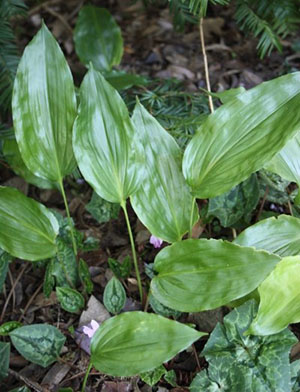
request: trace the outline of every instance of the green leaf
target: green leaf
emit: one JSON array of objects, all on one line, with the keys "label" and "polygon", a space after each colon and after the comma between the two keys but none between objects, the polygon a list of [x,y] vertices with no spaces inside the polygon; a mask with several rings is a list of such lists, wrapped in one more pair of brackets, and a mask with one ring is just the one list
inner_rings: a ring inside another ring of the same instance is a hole
[{"label": "green leaf", "polygon": [[[157,237],[171,243],[180,240],[185,233],[189,231],[191,222],[193,225],[198,220],[198,214],[196,205],[189,191],[181,171],[181,150],[171,135],[166,132],[161,126],[147,111],[141,104],[137,103],[133,115],[132,119],[144,149],[147,159],[145,163],[146,171],[141,186],[136,193],[131,196],[131,203],[138,217],[151,233]],[[193,209],[192,223],[191,221],[192,208]]]},{"label": "green leaf", "polygon": [[[64,278],[68,284],[72,287],[76,287],[78,280],[78,274],[77,261],[72,247],[69,246],[63,239],[58,237],[56,242],[57,244],[57,256],[56,258],[58,262],[53,264],[53,275],[55,275],[58,287],[60,285],[59,282]],[[62,275],[59,278],[58,275]],[[62,284],[63,286],[66,284]]]},{"label": "green leaf", "polygon": [[0,336],[8,336],[10,332],[17,328],[21,327],[22,325],[22,323],[17,321],[9,321],[0,325]]},{"label": "green leaf", "polygon": [[[239,95],[234,99],[217,109],[214,114],[210,115],[190,142],[185,152],[183,162],[183,173],[195,196],[203,199],[217,196],[229,190],[234,186],[246,179],[252,173],[263,167],[275,154],[281,150],[288,140],[294,136],[299,130],[300,114],[298,110],[300,103],[300,73],[292,73],[264,83]],[[296,113],[291,119],[290,112]]]},{"label": "green leaf", "polygon": [[152,387],[159,382],[163,375],[164,375],[168,372],[167,371],[163,365],[160,365],[160,366],[151,371],[143,373],[140,374],[140,376],[141,380],[145,382],[147,384]]},{"label": "green leaf", "polygon": [[151,294],[150,294],[148,298],[149,298],[149,303],[154,312],[165,317],[173,317],[176,319],[177,319],[181,316],[181,312],[178,311],[167,307],[162,304]]},{"label": "green leaf", "polygon": [[82,283],[87,294],[91,294],[93,290],[93,285],[90,274],[88,266],[86,262],[82,259],[79,260],[78,268],[78,272],[79,278]]},{"label": "green leaf", "polygon": [[280,257],[289,256],[294,256],[300,254],[300,219],[286,215],[281,215],[276,218],[273,217],[263,220],[249,227],[240,234],[234,241],[237,245],[254,247],[257,249],[262,249],[280,256]]},{"label": "green leaf", "polygon": [[249,223],[251,219],[251,213],[256,206],[259,200],[259,190],[257,178],[254,173],[250,178],[235,187],[229,191],[219,196],[209,199],[209,204],[207,214],[209,216],[217,217],[220,221],[223,227],[233,227],[240,219],[244,218],[245,222]]},{"label": "green leaf", "polygon": [[53,272],[53,263],[54,265],[53,259],[48,261],[45,272],[43,286],[43,292],[45,296],[45,297],[49,298],[52,291],[55,285],[55,280]]},{"label": "green leaf", "polygon": [[10,333],[10,337],[14,346],[23,357],[31,362],[39,365],[43,367],[46,367],[56,361],[60,353],[65,341],[65,338],[61,332],[56,328],[47,324],[33,324],[28,326],[24,326],[14,330]]},{"label": "green leaf", "polygon": [[220,92],[214,93],[209,92],[209,94],[213,97],[215,97],[221,100],[222,103],[224,104],[234,99],[240,94],[246,92],[246,89],[243,87],[237,87],[239,88],[234,88],[226,90]]},{"label": "green leaf", "polygon": [[266,201],[269,201],[274,203],[283,205],[289,202],[289,195],[286,189],[290,183],[290,182],[283,179],[279,176],[273,173],[267,171],[263,169],[261,169],[258,176],[260,191],[260,198],[266,197]]},{"label": "green leaf", "polygon": [[35,175],[52,182],[60,182],[64,176],[71,173],[77,165],[72,150],[72,127],[76,114],[76,97],[71,72],[60,48],[56,41],[45,25],[43,24],[42,28],[27,46],[21,59],[15,79],[12,104],[13,118],[16,137],[23,160],[30,171]]},{"label": "green leaf", "polygon": [[281,331],[291,323],[295,323],[300,321],[300,306],[299,308],[300,294],[299,290],[300,284],[300,256],[284,257],[263,283],[257,288],[260,296],[260,303],[257,316],[247,332],[248,334],[263,335],[270,335]]},{"label": "green leaf", "polygon": [[164,376],[165,381],[171,385],[171,386],[176,387],[177,385],[176,378],[176,374],[174,370],[173,369],[171,370],[166,372],[166,374]]},{"label": "green leaf", "polygon": [[40,260],[54,256],[57,250],[55,240],[58,233],[58,224],[56,219],[46,207],[30,198],[26,197],[23,193],[13,188],[4,187],[0,187],[0,246],[11,255],[22,259],[34,261]]},{"label": "green leaf", "polygon": [[29,183],[35,185],[40,188],[49,189],[56,188],[57,185],[47,180],[37,176],[31,173],[29,169],[26,166],[23,160],[19,150],[18,145],[15,139],[6,139],[3,143],[2,149],[6,159],[10,166],[14,171],[18,175],[25,179]]},{"label": "green leaf", "polygon": [[93,192],[92,197],[89,203],[85,205],[85,209],[100,223],[108,222],[112,219],[117,219],[119,214],[120,209],[120,205],[119,204],[111,203],[107,201],[102,198],[95,192]]},{"label": "green leaf", "polygon": [[83,64],[87,65],[91,62],[97,71],[107,70],[111,70],[112,66],[117,65],[121,62],[123,51],[123,41],[120,28],[119,27],[112,16],[107,9],[95,7],[96,6],[88,5],[81,8],[75,27],[74,34],[75,49],[78,56]]},{"label": "green leaf", "polygon": [[80,89],[80,103],[79,113],[74,125],[74,131],[73,140],[74,150],[79,167],[85,178],[99,195],[106,200],[115,203],[122,203],[134,192],[140,184],[140,179],[143,175],[143,155],[138,151],[133,128],[126,106],[117,92],[103,77],[100,73],[91,68],[84,79]]},{"label": "green leaf", "polygon": [[250,336],[244,336],[244,334],[256,314],[257,306],[254,301],[250,301],[229,313],[224,319],[224,325],[217,324],[202,352],[209,364],[208,371],[203,371],[197,374],[190,387],[191,392],[208,391],[241,392],[291,392],[291,372],[289,360],[289,353],[291,348],[297,341],[296,337],[287,329],[278,334],[266,337]]},{"label": "green leaf", "polygon": [[129,277],[131,272],[132,264],[131,258],[127,256],[120,262],[117,260],[108,257],[108,261],[109,267],[119,280],[120,279],[125,279]]},{"label": "green leaf", "polygon": [[5,282],[8,270],[9,262],[10,262],[12,258],[11,257],[8,253],[4,251],[0,248],[0,295],[2,292],[3,286]]},{"label": "green leaf", "polygon": [[197,331],[183,324],[162,317],[154,314],[135,312],[127,312],[111,318],[102,323],[92,339],[91,346],[91,361],[96,369],[106,374],[123,377],[131,376],[155,369],[156,367],[169,360],[178,353],[184,350],[206,333]]},{"label": "green leaf", "polygon": [[154,268],[158,274],[152,279],[151,286],[152,294],[164,305],[183,312],[195,312],[217,308],[235,299],[241,298],[255,289],[269,274],[280,260],[278,256],[266,252],[240,246],[221,240],[196,240],[190,239],[176,243],[161,250],[155,259]]},{"label": "green leaf", "polygon": [[8,391],[11,392],[31,392],[30,389],[29,389],[25,386],[17,388],[16,388],[12,390]]},{"label": "green leaf", "polygon": [[85,302],[83,297],[77,290],[69,288],[70,287],[56,287],[56,294],[59,302],[62,308],[66,311],[72,313],[76,313],[84,307]]},{"label": "green leaf", "polygon": [[113,70],[111,71],[103,73],[105,78],[115,89],[119,90],[117,91],[124,90],[130,88],[134,86],[142,86],[147,84],[148,83],[148,79],[144,76],[139,75],[135,74],[131,74],[124,71],[117,70]]},{"label": "green leaf", "polygon": [[8,343],[0,342],[0,381],[7,377],[8,373],[9,366],[10,350],[10,343]]},{"label": "green leaf", "polygon": [[103,301],[104,305],[109,312],[113,314],[116,314],[120,312],[124,306],[126,302],[126,293],[124,288],[120,281],[115,277],[112,277],[106,286],[103,295]]}]

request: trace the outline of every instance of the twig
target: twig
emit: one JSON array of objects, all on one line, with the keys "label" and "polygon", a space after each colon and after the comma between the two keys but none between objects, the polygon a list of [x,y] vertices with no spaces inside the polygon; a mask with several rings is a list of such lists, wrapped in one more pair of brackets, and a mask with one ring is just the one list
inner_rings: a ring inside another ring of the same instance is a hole
[{"label": "twig", "polygon": [[30,298],[25,307],[23,311],[22,312],[21,316],[19,317],[18,321],[21,322],[21,321],[24,317],[28,309],[39,292],[43,286],[43,283],[40,284],[40,285],[33,294]]},{"label": "twig", "polygon": [[19,280],[20,280],[28,265],[26,264],[24,264],[12,287],[8,296],[3,307],[0,319],[0,324],[1,324],[5,314],[10,299],[13,294],[15,288]]},{"label": "twig", "polygon": [[199,373],[201,370],[201,366],[199,360],[198,354],[197,352],[194,344],[192,344],[192,346],[193,350],[197,365]]},{"label": "twig", "polygon": [[36,392],[49,392],[51,391],[47,388],[43,387],[37,383],[33,381],[32,381],[26,377],[23,376],[13,370],[9,369],[8,368],[8,373],[20,381],[24,382],[27,386],[31,388]]},{"label": "twig", "polygon": [[294,214],[293,213],[292,206],[290,200],[288,200],[287,204],[288,202],[288,204],[290,215],[293,216]]},{"label": "twig", "polygon": [[256,222],[258,221],[263,210],[266,199],[269,192],[269,188],[267,185],[266,188],[260,208],[257,215],[255,220]]},{"label": "twig", "polygon": [[[13,302],[13,309],[12,307],[13,313],[15,309],[16,299],[15,288],[12,292]],[[12,287],[14,287],[14,284],[13,277],[9,268],[8,269],[8,275],[10,280],[11,286]]]},{"label": "twig", "polygon": [[33,15],[37,13],[43,8],[46,6],[53,5],[61,2],[61,0],[48,0],[50,1],[45,1],[45,2],[38,5],[30,10],[29,9],[28,16],[29,16]]},{"label": "twig", "polygon": [[44,6],[44,8],[47,12],[55,17],[61,21],[62,23],[71,34],[72,35],[73,35],[73,31],[66,19],[60,14],[55,11],[47,6]]},{"label": "twig", "polygon": [[[205,77],[206,81],[207,91],[210,93],[211,91],[211,89],[209,75],[208,63],[207,58],[205,44],[203,28],[203,18],[200,18],[199,26],[200,38],[202,50],[203,57],[204,63]],[[211,113],[214,113],[214,109],[213,102],[211,95],[209,94],[208,97],[209,105]]]}]

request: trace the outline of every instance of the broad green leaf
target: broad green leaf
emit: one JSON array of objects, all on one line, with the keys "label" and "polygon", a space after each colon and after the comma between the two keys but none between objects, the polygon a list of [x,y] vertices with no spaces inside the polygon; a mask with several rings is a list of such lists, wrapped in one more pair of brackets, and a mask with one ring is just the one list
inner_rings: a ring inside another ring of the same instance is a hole
[{"label": "broad green leaf", "polygon": [[258,251],[253,248],[241,247],[223,240],[194,240],[190,239],[176,243],[161,250],[155,259],[154,269],[158,274],[152,279],[151,286],[152,294],[164,305],[183,312],[195,312],[217,308],[235,299],[241,298],[255,289],[269,274],[280,260],[278,256],[262,251]]},{"label": "broad green leaf", "polygon": [[246,333],[258,335],[270,335],[281,331],[291,323],[295,323],[300,321],[300,293],[299,289],[300,285],[300,256],[284,257],[281,261],[267,278],[259,287],[258,290],[260,297],[260,303],[257,316]]},{"label": "broad green leaf", "polygon": [[[131,197],[131,203],[138,217],[141,221],[149,230],[155,236],[171,243],[180,240],[185,233],[189,231],[190,225],[195,223],[198,218],[197,206],[190,193],[181,171],[181,150],[171,135],[166,132],[161,126],[147,111],[141,104],[137,103],[133,115],[132,119],[144,149],[147,158],[145,164],[146,169],[141,187]],[[191,220],[192,208],[193,210],[192,223]]]},{"label": "broad green leaf", "polygon": [[66,311],[72,313],[76,313],[81,310],[84,306],[85,302],[83,296],[76,290],[72,289],[68,287],[56,287],[56,294],[59,302],[62,308]]},{"label": "broad green leaf", "polygon": [[289,256],[294,256],[300,254],[300,219],[286,215],[281,215],[277,218],[273,217],[261,221],[249,227],[240,234],[233,242],[242,246],[249,246],[264,250],[279,255],[280,257]]},{"label": "broad green leaf", "polygon": [[21,327],[22,325],[22,323],[17,321],[9,321],[0,325],[0,336],[5,336],[9,335],[10,332],[17,328]]},{"label": "broad green leaf", "polygon": [[254,173],[250,178],[235,187],[229,191],[219,196],[209,199],[207,214],[209,216],[217,217],[223,227],[235,227],[240,224],[238,221],[242,219],[246,222],[249,223],[251,219],[251,213],[256,206],[259,200],[259,190],[257,178]]},{"label": "broad green leaf", "polygon": [[32,174],[25,164],[20,153],[18,145],[15,139],[6,139],[3,143],[3,152],[7,161],[16,174],[20,176],[25,179],[29,183],[35,185],[40,188],[49,189],[56,188],[57,185],[47,180]]},{"label": "broad green leaf", "polygon": [[56,361],[60,353],[65,341],[65,338],[59,330],[53,326],[46,324],[31,324],[33,325],[24,326],[14,330],[10,333],[10,337],[14,346],[21,355],[26,359],[43,367],[46,367]]},{"label": "broad green leaf", "polygon": [[266,169],[279,175],[283,178],[291,182],[294,182],[298,184],[298,188],[300,185],[300,132],[298,132],[296,136],[292,139],[287,142],[287,143],[279,153],[269,162],[265,166]]},{"label": "broad green leaf", "polygon": [[[214,114],[210,115],[190,142],[185,152],[183,162],[183,173],[195,196],[203,199],[217,196],[229,190],[234,186],[246,179],[252,173],[263,167],[278,152],[283,148],[287,141],[299,131],[300,121],[300,113],[298,109],[300,102],[300,72],[283,76],[268,82],[263,83],[252,89],[240,94],[234,99],[217,109]],[[288,115],[292,112],[293,116]]]},{"label": "broad green leaf", "polygon": [[27,46],[21,59],[15,79],[12,104],[13,118],[16,137],[22,158],[30,171],[35,175],[52,182],[60,182],[64,176],[71,173],[77,165],[72,150],[72,128],[76,113],[76,98],[71,71],[57,42],[44,24],[42,28]]},{"label": "broad green leaf", "polygon": [[152,370],[173,357],[178,353],[184,350],[206,333],[197,331],[185,325],[154,314],[133,311],[120,314],[107,320],[101,324],[92,339],[91,346],[91,361],[96,369],[106,374],[123,377],[128,377]]},{"label": "broad green leaf", "polygon": [[124,288],[122,284],[116,277],[112,277],[106,286],[103,295],[103,303],[106,308],[110,313],[115,314],[119,313],[122,309],[124,306],[126,302],[126,293]]},{"label": "broad green leaf", "polygon": [[22,259],[34,261],[40,260],[54,256],[57,250],[55,241],[59,227],[56,219],[46,207],[30,198],[26,197],[23,193],[13,188],[4,187],[0,187],[0,245],[5,251],[14,256]]},{"label": "broad green leaf", "polygon": [[[76,257],[74,253],[73,248],[68,245],[63,238],[58,237],[56,242],[57,244],[57,255],[56,257],[58,264],[53,263],[53,267],[52,272],[56,277],[57,285],[60,286],[59,282],[61,281],[61,278],[65,279],[69,286],[76,287],[78,280],[78,270]],[[62,270],[62,276],[58,277],[59,271]],[[66,286],[63,283],[62,286]],[[58,267],[59,263],[60,268]]]},{"label": "broad green leaf", "polygon": [[4,251],[0,248],[0,295],[2,292],[3,286],[5,282],[8,270],[9,262],[10,262],[12,258],[11,257],[8,253]]},{"label": "broad green leaf", "polygon": [[78,268],[78,272],[79,278],[82,283],[84,287],[84,289],[87,294],[91,294],[93,290],[93,284],[87,263],[82,259],[79,260]]},{"label": "broad green leaf", "polygon": [[121,62],[123,51],[123,41],[120,28],[119,27],[114,19],[107,9],[97,7],[90,5],[88,5],[81,8],[75,27],[74,34],[75,49],[78,56],[83,64],[87,65],[91,62],[97,71],[111,70],[112,66],[117,65]]},{"label": "broad green leaf", "polygon": [[111,203],[105,200],[101,197],[95,192],[93,192],[92,197],[89,203],[87,204],[86,204],[85,208],[93,217],[95,219],[100,223],[108,222],[109,220],[113,219],[117,219],[119,214],[120,209],[120,205],[115,203]]},{"label": "broad green leaf", "polygon": [[255,316],[258,307],[254,301],[249,301],[240,307],[235,309],[224,318],[224,325],[217,324],[202,352],[209,364],[208,370],[201,371],[195,378],[190,387],[191,392],[207,391],[240,392],[291,392],[291,366],[289,362],[289,354],[292,346],[297,342],[297,338],[287,329],[277,334],[265,337],[253,336],[244,336],[244,333],[247,329]]},{"label": "broad green leaf", "polygon": [[9,364],[10,352],[10,343],[8,343],[0,342],[0,381],[6,377],[7,377],[8,373]]},{"label": "broad green leaf", "polygon": [[163,375],[164,376],[167,372],[167,371],[163,365],[160,366],[153,370],[148,372],[142,373],[140,375],[141,380],[145,382],[147,384],[152,387],[159,382]]},{"label": "broad green leaf", "polygon": [[143,160],[135,140],[134,129],[129,117],[127,109],[123,101],[117,92],[103,77],[99,72],[90,69],[84,79],[80,89],[80,103],[79,113],[74,125],[73,145],[75,154],[79,167],[85,178],[99,195],[106,200],[115,203],[123,203],[129,195],[135,192],[140,184],[140,179],[143,175],[141,168]]}]

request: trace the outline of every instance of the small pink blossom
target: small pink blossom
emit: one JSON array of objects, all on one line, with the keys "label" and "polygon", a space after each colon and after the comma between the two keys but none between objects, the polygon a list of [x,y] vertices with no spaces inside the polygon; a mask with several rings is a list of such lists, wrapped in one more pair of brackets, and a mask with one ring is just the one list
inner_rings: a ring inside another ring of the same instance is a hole
[{"label": "small pink blossom", "polygon": [[160,248],[163,242],[163,240],[160,240],[162,239],[156,237],[153,235],[151,235],[150,240],[149,242],[156,248]]},{"label": "small pink blossom", "polygon": [[83,333],[87,335],[91,339],[99,327],[99,323],[94,320],[92,320],[90,324],[91,326],[91,328],[87,326],[84,326],[83,329]]}]

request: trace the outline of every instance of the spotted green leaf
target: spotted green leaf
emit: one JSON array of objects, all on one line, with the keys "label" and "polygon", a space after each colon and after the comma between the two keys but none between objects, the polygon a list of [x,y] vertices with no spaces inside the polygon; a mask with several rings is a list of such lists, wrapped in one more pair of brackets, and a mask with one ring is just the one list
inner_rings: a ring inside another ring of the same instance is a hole
[{"label": "spotted green leaf", "polygon": [[[254,88],[239,95],[222,106],[207,118],[189,144],[185,152],[183,162],[183,173],[195,196],[199,198],[209,198],[217,196],[229,190],[234,186],[246,179],[252,173],[263,167],[278,152],[283,148],[287,141],[293,137],[298,132],[300,123],[300,113],[298,109],[300,102],[300,73],[298,72],[280,77],[268,82],[263,83]],[[293,112],[293,116],[288,115]]]},{"label": "spotted green leaf", "polygon": [[182,237],[198,219],[197,207],[189,191],[181,171],[181,150],[172,136],[165,131],[162,127],[147,111],[140,103],[137,103],[132,118],[134,125],[142,144],[147,158],[145,164],[146,169],[141,187],[131,197],[131,203],[137,215],[141,221],[149,230],[155,236],[171,243],[180,240]]},{"label": "spotted green leaf", "polygon": [[72,313],[76,313],[81,310],[84,306],[85,302],[83,297],[77,290],[69,288],[70,287],[56,287],[56,294],[59,302],[62,308],[66,311]]},{"label": "spotted green leaf", "polygon": [[91,5],[87,5],[82,7],[79,13],[74,32],[75,51],[83,64],[87,65],[91,62],[97,71],[111,70],[112,66],[117,65],[120,63],[123,53],[123,41],[120,28],[112,16],[107,9],[96,7]]},{"label": "spotted green leaf", "polygon": [[167,371],[163,365],[160,366],[153,370],[148,372],[142,373],[140,375],[141,380],[145,382],[147,384],[152,387],[159,382],[163,375],[164,376],[167,372]]},{"label": "spotted green leaf", "polygon": [[106,286],[103,295],[103,302],[106,308],[110,313],[115,314],[119,313],[121,311],[125,304],[126,300],[126,293],[124,288],[120,281],[115,277],[112,277]]},{"label": "spotted green leaf", "polygon": [[242,246],[252,246],[258,249],[262,249],[272,253],[274,253],[282,257],[287,256],[294,256],[300,254],[300,219],[286,215],[279,215],[277,218],[273,217],[263,220],[249,227],[240,234],[233,242]]},{"label": "spotted green leaf", "polygon": [[10,343],[8,343],[0,342],[0,381],[7,377],[8,373],[9,364],[10,352]]},{"label": "spotted green leaf", "polygon": [[50,211],[46,207],[32,199],[27,197],[22,193],[14,188],[0,187],[0,245],[5,251],[14,256],[22,259],[34,261],[51,257],[55,255],[57,250],[55,242],[59,227],[56,219]]},{"label": "spotted green leaf", "polygon": [[24,326],[16,329],[10,333],[10,337],[13,344],[19,353],[26,359],[43,367],[46,367],[56,361],[60,353],[65,341],[65,338],[61,332],[56,328],[47,324],[31,324],[33,325]]},{"label": "spotted green leaf", "polygon": [[55,39],[44,24],[42,28],[27,46],[21,59],[16,75],[13,92],[12,107],[14,125],[16,137],[22,158],[30,171],[35,175],[52,182],[60,182],[64,176],[71,173],[77,165],[72,150],[72,128],[76,113],[76,99],[72,76],[64,55]]},{"label": "spotted green leaf", "polygon": [[76,257],[74,253],[73,248],[68,245],[64,239],[58,237],[56,242],[57,244],[57,249],[56,262],[53,263],[52,268],[52,273],[56,278],[57,285],[60,286],[60,282],[65,281],[65,283],[61,285],[65,286],[66,284],[72,287],[76,286],[78,282],[78,270]]},{"label": "spotted green leaf", "polygon": [[108,258],[108,263],[109,267],[117,278],[120,279],[124,279],[129,277],[131,272],[132,264],[131,258],[127,255],[121,262],[117,260],[110,258]]},{"label": "spotted green leaf", "polygon": [[260,303],[257,316],[246,333],[258,335],[270,335],[281,331],[291,323],[296,323],[300,321],[300,293],[299,289],[300,285],[300,256],[284,257],[281,261],[267,278],[259,287],[258,290],[260,297]]},{"label": "spotted green leaf", "polygon": [[101,324],[92,339],[91,346],[91,362],[96,369],[106,374],[122,377],[128,377],[152,370],[169,360],[178,353],[184,350],[206,333],[197,331],[185,325],[154,314],[133,311],[120,314],[107,320]]},{"label": "spotted green leaf", "polygon": [[100,223],[108,222],[112,219],[117,219],[119,214],[120,209],[120,205],[115,203],[111,203],[107,201],[102,198],[95,192],[93,192],[92,197],[90,201],[85,207],[86,210]]},{"label": "spotted green leaf", "polygon": [[9,335],[10,332],[17,328],[18,328],[22,326],[22,323],[17,321],[9,321],[0,325],[0,336],[5,336]]},{"label": "spotted green leaf", "polygon": [[165,306],[161,303],[150,293],[148,297],[149,303],[151,307],[155,313],[161,315],[165,317],[172,317],[176,319],[177,319],[181,316],[181,312],[178,311],[167,307]]},{"label": "spotted green leaf", "polygon": [[43,288],[43,292],[45,296],[45,297],[49,298],[53,289],[55,285],[55,281],[53,267],[54,262],[52,258],[51,260],[48,261],[45,272],[44,277]]},{"label": "spotted green leaf", "polygon": [[85,178],[99,195],[106,200],[115,203],[124,203],[128,196],[135,192],[140,184],[140,180],[144,171],[139,170],[144,161],[134,135],[134,129],[129,117],[127,109],[123,101],[115,89],[105,80],[101,74],[91,68],[85,77],[80,89],[80,103],[79,113],[74,125],[73,145],[75,154],[79,167]]},{"label": "spotted green leaf", "polygon": [[221,240],[194,240],[190,239],[176,243],[161,250],[155,259],[154,268],[157,274],[151,281],[151,288],[153,296],[166,306],[184,312],[194,312],[212,309],[224,305],[230,301],[240,298],[254,290],[269,274],[280,260],[278,256],[262,251],[258,251],[253,248],[243,247]]},{"label": "spotted green leaf", "polygon": [[79,278],[82,283],[87,294],[91,294],[93,290],[93,284],[87,263],[82,259],[79,260],[78,268],[78,272]]},{"label": "spotted green leaf", "polygon": [[249,301],[240,307],[235,309],[224,318],[223,325],[219,324],[216,326],[202,352],[209,364],[208,370],[204,370],[197,374],[190,387],[191,392],[207,391],[240,392],[291,392],[291,367],[289,361],[289,355],[291,347],[297,342],[296,337],[287,329],[277,334],[265,337],[255,336],[244,336],[244,333],[247,329],[255,316],[258,307],[254,301]]}]

